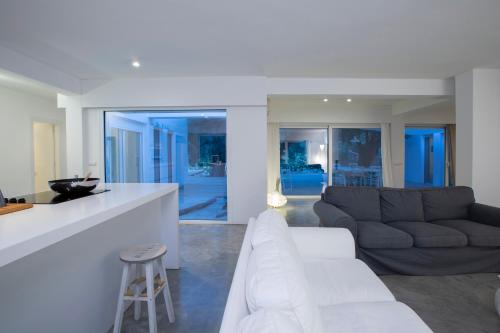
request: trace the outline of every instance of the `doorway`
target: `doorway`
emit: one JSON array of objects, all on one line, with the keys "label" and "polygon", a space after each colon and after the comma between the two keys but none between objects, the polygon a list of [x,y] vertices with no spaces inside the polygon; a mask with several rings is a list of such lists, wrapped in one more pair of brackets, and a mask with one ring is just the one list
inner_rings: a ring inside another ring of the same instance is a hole
[{"label": "doorway", "polygon": [[418,188],[441,187],[445,187],[446,169],[446,135],[444,127],[407,127],[405,133],[405,188]]},{"label": "doorway", "polygon": [[60,150],[59,146],[60,142],[58,126],[54,123],[38,122],[33,122],[33,150],[34,172],[34,189],[36,193],[49,190],[48,181],[58,178],[60,174]]}]

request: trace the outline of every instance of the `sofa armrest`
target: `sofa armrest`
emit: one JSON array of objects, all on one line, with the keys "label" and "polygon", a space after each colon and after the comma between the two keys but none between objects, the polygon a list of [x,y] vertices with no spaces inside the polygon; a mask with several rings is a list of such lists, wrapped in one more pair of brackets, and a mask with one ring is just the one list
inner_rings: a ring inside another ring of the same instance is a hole
[{"label": "sofa armrest", "polygon": [[357,226],[355,220],[351,216],[335,206],[324,201],[320,200],[314,204],[314,212],[319,216],[321,226],[328,227],[336,227],[345,228],[349,230],[352,234],[355,239],[357,235]]},{"label": "sofa armrest", "polygon": [[469,215],[470,219],[474,221],[479,223],[484,224],[500,227],[500,208],[495,207],[478,203],[474,203],[469,206]]},{"label": "sofa armrest", "polygon": [[295,243],[301,256],[306,259],[320,259],[355,258],[355,246],[352,234],[346,228],[331,228],[309,227],[290,227],[291,236]]}]

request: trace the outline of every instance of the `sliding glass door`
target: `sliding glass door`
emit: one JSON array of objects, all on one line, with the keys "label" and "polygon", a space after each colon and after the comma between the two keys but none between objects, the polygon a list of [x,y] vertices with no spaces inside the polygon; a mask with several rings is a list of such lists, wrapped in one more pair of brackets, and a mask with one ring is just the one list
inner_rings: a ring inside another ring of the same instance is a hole
[{"label": "sliding glass door", "polygon": [[222,111],[129,111],[125,112],[113,111],[105,112],[105,158],[106,182],[179,183],[180,218],[186,220],[227,220],[226,136],[226,113]]},{"label": "sliding glass door", "polygon": [[286,195],[319,195],[327,185],[340,186],[357,186],[382,187],[381,129],[377,127],[346,127],[325,125],[325,128],[280,128],[280,169],[282,193]]},{"label": "sliding glass door", "polygon": [[381,148],[381,132],[380,128],[332,128],[332,186],[359,186],[378,187],[382,186],[382,171]]},{"label": "sliding glass door", "polygon": [[327,144],[328,128],[282,128],[280,131],[280,169],[282,189],[283,193],[289,195],[319,195],[328,182],[328,148]]}]

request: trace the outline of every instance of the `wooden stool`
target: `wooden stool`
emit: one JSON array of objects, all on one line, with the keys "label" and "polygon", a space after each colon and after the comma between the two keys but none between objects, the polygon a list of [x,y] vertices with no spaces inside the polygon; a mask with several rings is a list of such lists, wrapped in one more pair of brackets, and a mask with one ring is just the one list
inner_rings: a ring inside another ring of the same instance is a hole
[{"label": "wooden stool", "polygon": [[[121,284],[118,300],[117,310],[113,332],[116,333],[120,332],[125,307],[123,302],[130,301],[134,301],[134,320],[140,320],[141,302],[148,302],[149,333],[157,333],[156,313],[155,298],[162,290],[166,306],[169,322],[173,323],[175,320],[174,310],[168,283],[165,266],[162,260],[167,251],[166,246],[159,244],[149,244],[134,247],[120,252],[120,260],[124,262]],[[128,284],[132,265],[135,265],[134,280]],[[156,264],[160,273],[154,276],[154,264]],[[142,276],[142,266],[145,266],[145,276]]]}]

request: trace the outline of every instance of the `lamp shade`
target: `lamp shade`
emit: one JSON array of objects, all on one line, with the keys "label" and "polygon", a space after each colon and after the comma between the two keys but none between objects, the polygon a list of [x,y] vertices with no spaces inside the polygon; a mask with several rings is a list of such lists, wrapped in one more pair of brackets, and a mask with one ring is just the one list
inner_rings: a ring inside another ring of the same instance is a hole
[{"label": "lamp shade", "polygon": [[287,198],[278,191],[274,191],[270,193],[268,193],[267,197],[267,201],[268,205],[274,208],[280,207],[284,206],[287,202]]}]

